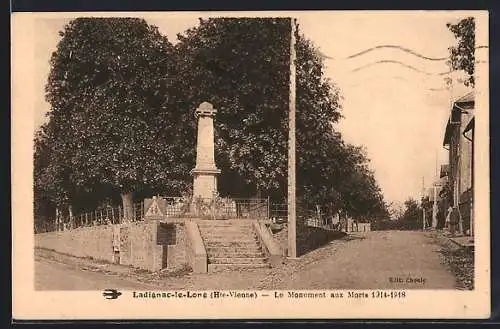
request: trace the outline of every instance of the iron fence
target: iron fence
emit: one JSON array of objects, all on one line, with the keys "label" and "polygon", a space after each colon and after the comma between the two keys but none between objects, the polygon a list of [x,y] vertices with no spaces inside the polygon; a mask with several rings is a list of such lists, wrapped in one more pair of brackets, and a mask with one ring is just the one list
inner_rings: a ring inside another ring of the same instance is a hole
[{"label": "iron fence", "polygon": [[[332,230],[337,230],[339,229],[338,225],[333,224],[332,215],[318,210],[312,211],[314,210],[297,209],[297,223],[300,225],[305,225],[310,227],[314,227]],[[273,222],[278,223],[288,222],[288,204],[283,203],[270,204],[270,218]]]},{"label": "iron fence", "polygon": [[299,213],[297,220],[301,223],[307,226],[325,229],[334,229],[334,226],[332,222],[332,216],[326,213],[316,210],[317,211],[308,210],[304,210]]},{"label": "iron fence", "polygon": [[[103,225],[119,224],[124,222],[125,218],[123,207],[120,206],[116,207],[109,207],[99,208],[93,211],[78,214],[71,216],[60,216],[55,218],[51,218],[43,220],[36,220],[34,225],[35,233],[42,233],[56,231],[62,231],[74,229],[82,227],[89,227]],[[144,219],[144,202],[138,202],[133,205],[132,217],[127,219],[129,221],[139,221]]]},{"label": "iron fence", "polygon": [[[268,199],[205,199],[199,198],[193,201],[180,197],[157,197],[157,201],[160,205],[162,215],[169,218],[193,217],[205,219],[260,219],[269,218],[269,203]],[[89,227],[103,225],[119,224],[125,222],[125,216],[123,207],[119,206],[117,207],[106,207],[97,209],[93,211],[82,213],[72,216],[61,216],[54,218],[35,221],[34,226],[35,233],[70,230],[82,227]],[[127,218],[127,221],[135,222],[144,220],[147,211],[145,202],[143,201],[134,204],[131,218]]]},{"label": "iron fence", "polygon": [[196,217],[208,219],[260,219],[269,217],[269,200],[255,198],[251,199],[235,198],[231,199],[227,198],[199,198],[191,199],[179,197],[157,197],[158,202],[164,216],[173,218],[178,217]]},{"label": "iron fence", "polygon": [[[197,198],[193,200],[182,197],[164,197],[158,196],[156,199],[162,215],[168,218],[174,218],[191,217],[205,219],[269,219],[276,223],[286,223],[288,219],[288,205],[284,203],[270,203],[269,199],[255,198],[248,199],[240,198],[231,199],[219,198]],[[126,221],[123,206],[99,208],[94,211],[82,213],[71,217],[67,216],[49,220],[35,221],[35,233],[57,231],[102,225],[120,224]],[[318,210],[313,211],[298,209],[297,214],[297,223],[312,227],[327,229],[336,229],[332,223],[331,216]],[[131,216],[127,221],[141,221],[148,216],[145,201],[134,203],[134,209]]]},{"label": "iron fence", "polygon": [[288,217],[288,205],[285,203],[275,203],[270,205],[270,215],[269,217],[274,221],[281,221],[285,220],[286,221]]}]

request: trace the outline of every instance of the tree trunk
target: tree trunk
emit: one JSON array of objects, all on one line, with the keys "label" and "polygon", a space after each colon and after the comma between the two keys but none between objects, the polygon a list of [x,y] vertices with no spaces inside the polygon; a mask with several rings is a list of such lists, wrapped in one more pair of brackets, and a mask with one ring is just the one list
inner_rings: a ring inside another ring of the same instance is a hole
[{"label": "tree trunk", "polygon": [[125,222],[129,222],[133,220],[134,216],[133,197],[133,193],[131,192],[127,192],[125,193],[121,193],[122,202],[123,208],[123,218]]},{"label": "tree trunk", "polygon": [[73,214],[72,205],[68,205],[69,221],[70,229],[74,229],[75,227],[74,219]]},{"label": "tree trunk", "polygon": [[56,212],[55,227],[55,231],[59,231],[60,229],[59,225],[60,221],[60,214],[59,207],[56,207]]}]

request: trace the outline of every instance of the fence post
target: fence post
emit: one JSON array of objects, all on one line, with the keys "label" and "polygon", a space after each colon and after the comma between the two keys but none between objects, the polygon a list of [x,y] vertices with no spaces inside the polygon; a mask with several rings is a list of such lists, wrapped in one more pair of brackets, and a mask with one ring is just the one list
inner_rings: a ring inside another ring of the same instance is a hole
[{"label": "fence post", "polygon": [[268,195],[267,200],[267,219],[270,219],[270,198]]}]

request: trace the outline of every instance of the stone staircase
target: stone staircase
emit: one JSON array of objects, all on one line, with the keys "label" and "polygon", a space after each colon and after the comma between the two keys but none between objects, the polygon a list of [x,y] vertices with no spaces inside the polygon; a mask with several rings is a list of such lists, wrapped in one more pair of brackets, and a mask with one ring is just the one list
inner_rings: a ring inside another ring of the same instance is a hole
[{"label": "stone staircase", "polygon": [[251,220],[236,220],[232,221],[212,220],[204,220],[197,223],[204,243],[208,258],[208,272],[216,272],[226,270],[239,270],[261,268],[269,267],[266,257],[262,249],[255,231]]}]

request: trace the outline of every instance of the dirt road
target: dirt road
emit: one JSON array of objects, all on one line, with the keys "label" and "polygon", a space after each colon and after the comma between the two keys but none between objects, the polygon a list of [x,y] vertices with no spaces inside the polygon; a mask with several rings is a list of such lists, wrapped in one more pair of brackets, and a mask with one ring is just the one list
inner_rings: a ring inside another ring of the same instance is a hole
[{"label": "dirt road", "polygon": [[[382,231],[350,236],[334,241],[295,260],[287,260],[286,263],[276,268],[237,272],[225,272],[214,274],[193,274],[180,276],[164,277],[153,274],[138,273],[126,274],[132,270],[114,265],[100,265],[103,271],[91,272],[81,269],[85,264],[80,260],[72,262],[69,258],[57,260],[38,257],[36,264],[36,289],[66,290],[102,289],[119,286],[123,289],[187,289],[378,289],[454,289],[456,280],[440,261],[440,247],[433,242],[428,233],[396,231]],[[113,271],[122,272],[113,274]]]},{"label": "dirt road", "polygon": [[[351,235],[343,247],[337,248],[331,256],[319,257],[299,271],[292,272],[287,278],[278,284],[282,288],[292,287],[296,289],[372,289],[376,288],[389,289],[453,289],[455,285],[455,278],[440,262],[439,246],[433,243],[429,236],[422,232],[382,231],[380,232],[371,232],[365,235]],[[328,247],[322,252],[328,252]]]},{"label": "dirt road", "polygon": [[102,290],[110,288],[118,288],[127,290],[144,289],[154,289],[154,286],[145,284],[135,281],[123,279],[116,275],[106,275],[102,273],[85,270],[66,264],[46,259],[35,261],[35,290]]}]

